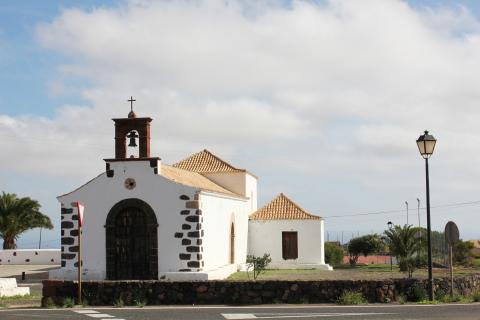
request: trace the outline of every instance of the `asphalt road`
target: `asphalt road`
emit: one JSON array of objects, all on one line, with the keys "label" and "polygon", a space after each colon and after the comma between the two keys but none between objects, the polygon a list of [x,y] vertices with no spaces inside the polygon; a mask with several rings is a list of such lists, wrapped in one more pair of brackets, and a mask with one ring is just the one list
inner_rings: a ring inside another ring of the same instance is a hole
[{"label": "asphalt road", "polygon": [[461,320],[465,319],[480,320],[480,303],[473,304],[429,305],[384,305],[350,306],[302,305],[292,305],[245,307],[214,306],[210,307],[176,307],[113,308],[55,309],[34,309],[0,310],[0,320],[41,319],[54,320],[58,319],[79,320],[105,319],[112,320],[135,320],[158,319],[180,320],[193,319],[197,320],[216,319],[220,320],[277,319],[299,320],[312,319],[333,319],[337,320],[346,319],[379,319],[383,320],[394,319],[444,319]]}]

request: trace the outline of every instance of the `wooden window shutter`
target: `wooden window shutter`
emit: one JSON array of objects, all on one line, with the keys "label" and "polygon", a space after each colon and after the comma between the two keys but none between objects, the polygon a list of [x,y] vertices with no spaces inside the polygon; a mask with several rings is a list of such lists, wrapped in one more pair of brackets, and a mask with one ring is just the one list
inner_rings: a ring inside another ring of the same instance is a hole
[{"label": "wooden window shutter", "polygon": [[297,259],[298,257],[298,233],[296,232],[282,232],[282,256],[284,260],[293,259]]}]

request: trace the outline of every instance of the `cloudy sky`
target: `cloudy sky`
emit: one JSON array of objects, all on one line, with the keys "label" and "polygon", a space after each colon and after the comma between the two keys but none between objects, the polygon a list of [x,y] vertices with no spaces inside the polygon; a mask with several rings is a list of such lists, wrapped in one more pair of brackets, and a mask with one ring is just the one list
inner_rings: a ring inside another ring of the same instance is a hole
[{"label": "cloudy sky", "polygon": [[[44,233],[44,246],[57,247],[59,242],[59,205],[55,196],[72,190],[104,170],[103,159],[113,155],[113,117],[125,117],[129,110],[128,97],[134,95],[136,115],[153,117],[152,153],[169,164],[206,148],[238,167],[245,168],[259,176],[259,206],[263,205],[280,192],[285,193],[311,212],[325,217],[329,240],[338,240],[343,232],[345,241],[354,234],[383,232],[389,219],[398,225],[406,223],[406,200],[410,209],[409,222],[417,224],[417,197],[420,201],[421,224],[425,225],[425,188],[424,165],[414,142],[426,128],[438,139],[437,149],[430,162],[433,227],[441,231],[448,220],[456,221],[464,238],[480,238],[480,228],[475,224],[480,208],[480,6],[477,1],[389,0],[273,1],[182,0],[158,1],[139,0],[125,1],[27,1],[3,0],[0,8],[0,190],[38,199],[57,227],[53,232]],[[34,247],[38,240],[38,229],[23,236],[19,246]]]}]

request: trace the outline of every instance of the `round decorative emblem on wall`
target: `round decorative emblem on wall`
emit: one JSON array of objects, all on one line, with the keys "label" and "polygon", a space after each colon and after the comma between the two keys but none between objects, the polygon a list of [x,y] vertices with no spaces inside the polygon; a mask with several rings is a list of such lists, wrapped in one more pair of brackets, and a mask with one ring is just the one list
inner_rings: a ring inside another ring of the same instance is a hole
[{"label": "round decorative emblem on wall", "polygon": [[127,178],[124,183],[125,188],[126,188],[130,190],[134,189],[136,186],[136,181],[132,178]]}]

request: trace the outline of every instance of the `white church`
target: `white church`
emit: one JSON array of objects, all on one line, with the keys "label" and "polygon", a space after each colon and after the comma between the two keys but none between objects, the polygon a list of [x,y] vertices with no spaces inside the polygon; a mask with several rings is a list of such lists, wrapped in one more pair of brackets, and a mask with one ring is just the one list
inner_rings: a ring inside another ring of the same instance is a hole
[{"label": "white church", "polygon": [[[247,254],[261,256],[265,253],[270,254],[272,261],[269,268],[314,268],[328,270],[332,269],[324,260],[324,221],[321,217],[308,213],[282,193],[261,209],[257,210],[257,177],[249,171],[235,167],[206,150],[194,154],[172,165],[162,163],[161,158],[150,156],[150,126],[152,119],[147,117],[137,117],[132,110],[127,118],[113,119],[115,126],[115,158],[105,159],[105,171],[90,181],[71,192],[58,197],[61,207],[61,268],[50,272],[51,279],[76,279],[78,262],[78,214],[75,204],[80,201],[85,207],[82,229],[82,272],[84,280],[203,280],[222,279],[239,270],[245,270]],[[127,157],[128,147],[138,147],[138,155]]]}]

